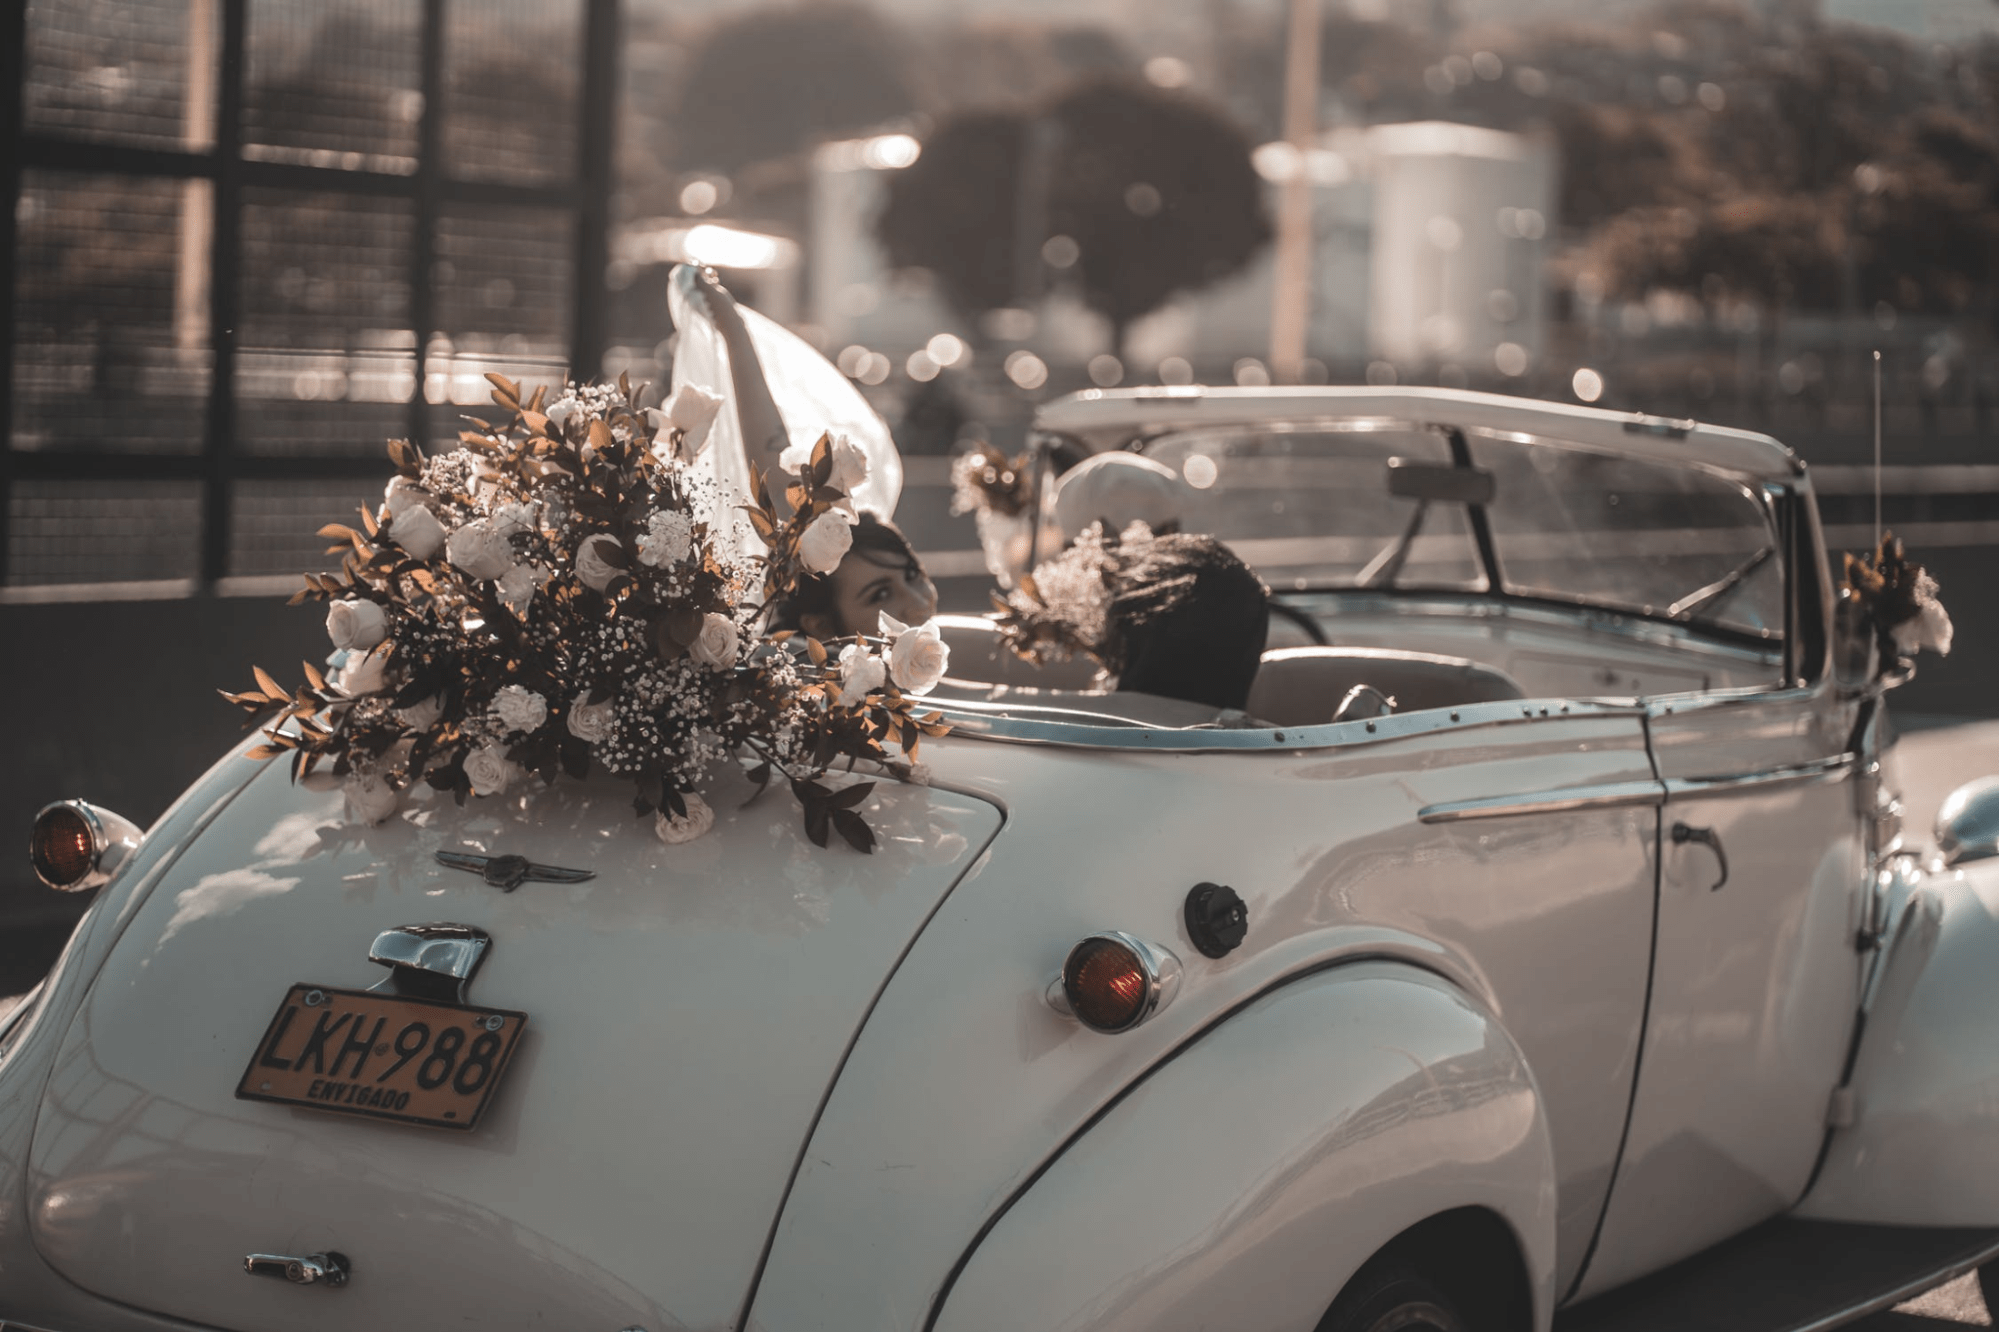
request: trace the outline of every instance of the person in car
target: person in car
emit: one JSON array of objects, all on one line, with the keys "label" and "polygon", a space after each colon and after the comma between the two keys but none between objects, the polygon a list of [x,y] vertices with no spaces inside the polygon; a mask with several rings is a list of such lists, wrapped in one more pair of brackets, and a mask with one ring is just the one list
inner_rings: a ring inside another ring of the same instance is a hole
[{"label": "person in car", "polygon": [[1117,691],[1145,693],[1207,705],[1227,714],[1243,712],[1259,667],[1268,625],[1268,592],[1259,577],[1221,542],[1209,535],[1172,533],[1139,543],[1132,558],[1106,577],[1111,600],[1106,615],[1101,660],[1117,677]]},{"label": "person in car", "polygon": [[[887,518],[862,510],[852,529],[852,544],[839,565],[830,573],[803,578],[790,599],[771,608],[772,628],[797,629],[816,638],[879,634],[881,612],[907,625],[921,624],[936,614],[937,590],[905,535]],[[728,350],[733,401],[747,458],[774,478],[782,475],[780,458],[791,440],[738,304],[711,269],[683,269]],[[786,503],[780,494],[773,498],[782,510]]]},{"label": "person in car", "polygon": [[907,625],[921,624],[936,614],[938,593],[905,535],[891,522],[863,510],[852,529],[852,545],[838,566],[829,574],[808,576],[798,582],[792,596],[772,608],[772,629],[795,629],[819,639],[878,633],[882,612]]}]

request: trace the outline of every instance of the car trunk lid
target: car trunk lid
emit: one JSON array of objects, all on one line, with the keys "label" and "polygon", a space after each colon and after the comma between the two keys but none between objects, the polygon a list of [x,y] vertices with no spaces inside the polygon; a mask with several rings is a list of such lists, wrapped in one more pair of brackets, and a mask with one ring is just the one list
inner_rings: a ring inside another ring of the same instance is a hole
[{"label": "car trunk lid", "polygon": [[[795,802],[779,791],[743,806],[752,789],[732,768],[713,796],[716,828],[690,844],[664,846],[632,812],[628,785],[603,780],[456,804],[428,793],[376,829],[342,824],[339,793],[296,788],[272,765],[178,862],[126,928],[68,1031],[38,1118],[28,1199],[38,1248],[67,1277],[101,1296],[199,1323],[232,1326],[714,1326],[738,1321],[801,1148],[848,1047],[901,955],[1002,822],[991,804],[947,791],[881,782],[861,808],[881,841],[873,855],[807,842]],[[475,1130],[437,1129],[239,1098],[235,1091],[281,1003],[295,985],[365,989],[387,975],[367,954],[380,931],[441,921],[478,928],[493,941],[465,999],[528,1016],[512,1060]],[[525,882],[511,892],[438,862],[439,851],[504,856],[595,873],[582,883]],[[338,1289],[245,1274],[246,1255],[345,1254],[353,1276]]]}]

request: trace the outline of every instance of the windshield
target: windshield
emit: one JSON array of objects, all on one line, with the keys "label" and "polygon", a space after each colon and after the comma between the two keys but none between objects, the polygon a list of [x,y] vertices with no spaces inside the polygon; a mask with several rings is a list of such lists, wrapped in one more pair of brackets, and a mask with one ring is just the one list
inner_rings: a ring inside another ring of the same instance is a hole
[{"label": "windshield", "polygon": [[[1219,428],[1174,433],[1150,441],[1143,452],[1175,469],[1190,487],[1182,528],[1217,535],[1252,565],[1275,591],[1356,587],[1464,591],[1490,588],[1471,519],[1479,511],[1489,526],[1501,592],[1584,603],[1666,619],[1712,625],[1768,638],[1782,633],[1784,575],[1772,513],[1758,491],[1728,476],[1588,449],[1568,442],[1476,431],[1462,432],[1464,458],[1456,460],[1448,432],[1415,422],[1351,421]],[[1437,482],[1436,473],[1457,462],[1491,475],[1491,500],[1476,509]],[[1390,471],[1430,474],[1431,486],[1420,477],[1391,488]]]}]

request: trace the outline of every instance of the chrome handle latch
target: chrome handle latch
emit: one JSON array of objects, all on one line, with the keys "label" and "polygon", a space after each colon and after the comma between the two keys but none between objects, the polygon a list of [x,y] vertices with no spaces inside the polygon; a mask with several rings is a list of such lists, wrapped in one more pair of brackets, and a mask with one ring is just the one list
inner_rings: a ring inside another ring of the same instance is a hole
[{"label": "chrome handle latch", "polygon": [[1712,850],[1718,860],[1720,875],[1709,891],[1720,890],[1729,880],[1729,867],[1727,857],[1720,840],[1713,828],[1691,826],[1683,822],[1676,822],[1671,829],[1671,840],[1677,845],[1691,842],[1705,845]]},{"label": "chrome handle latch", "polygon": [[349,1260],[337,1251],[296,1256],[249,1254],[244,1259],[245,1272],[251,1275],[279,1278],[297,1285],[321,1285],[336,1287],[346,1284],[351,1271]]}]

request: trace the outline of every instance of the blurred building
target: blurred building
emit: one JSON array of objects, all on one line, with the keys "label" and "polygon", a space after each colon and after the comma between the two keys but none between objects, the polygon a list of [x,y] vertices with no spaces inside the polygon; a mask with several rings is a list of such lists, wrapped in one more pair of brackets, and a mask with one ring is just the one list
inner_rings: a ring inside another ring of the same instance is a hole
[{"label": "blurred building", "polygon": [[[1284,181],[1303,168],[1310,184],[1314,246],[1306,355],[1330,368],[1354,368],[1370,360],[1431,372],[1454,366],[1473,378],[1520,375],[1538,360],[1547,342],[1542,267],[1557,181],[1555,148],[1548,141],[1442,121],[1331,130],[1304,160],[1288,143],[1265,144],[1254,155],[1274,209]],[[1130,359],[1143,366],[1178,356],[1209,378],[1216,366],[1261,356],[1268,349],[1274,258],[1268,249],[1238,276],[1174,301],[1133,328]]]},{"label": "blurred building", "polygon": [[1457,366],[1483,373],[1519,374],[1538,357],[1546,338],[1541,272],[1548,221],[1555,211],[1557,171],[1554,144],[1520,135],[1443,121],[1380,126],[1340,135],[1373,187],[1373,238],[1368,326],[1370,355],[1400,365]]}]

